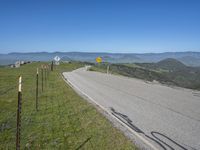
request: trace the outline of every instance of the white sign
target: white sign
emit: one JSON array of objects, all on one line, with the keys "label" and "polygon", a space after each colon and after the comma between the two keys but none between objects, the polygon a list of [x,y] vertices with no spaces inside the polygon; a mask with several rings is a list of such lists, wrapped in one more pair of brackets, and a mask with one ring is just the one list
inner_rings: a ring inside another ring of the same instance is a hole
[{"label": "white sign", "polygon": [[59,56],[55,56],[54,59],[57,63],[58,62],[60,61],[60,57]]},{"label": "white sign", "polygon": [[59,64],[60,58],[59,56],[55,56],[54,58],[55,62],[55,65],[59,65],[60,63]]}]

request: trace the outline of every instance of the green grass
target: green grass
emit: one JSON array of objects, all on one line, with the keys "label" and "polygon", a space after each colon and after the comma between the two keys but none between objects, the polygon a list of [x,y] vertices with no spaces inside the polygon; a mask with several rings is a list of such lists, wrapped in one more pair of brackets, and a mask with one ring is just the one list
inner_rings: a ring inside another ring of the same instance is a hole
[{"label": "green grass", "polygon": [[[145,69],[149,69],[147,70],[159,73],[165,73],[170,71],[165,69],[159,68],[154,68],[147,65],[149,64],[147,63],[141,63],[133,64],[135,63],[130,63],[128,64],[123,64],[123,65],[134,68]],[[145,65],[143,66],[140,64],[147,64],[145,67]]]},{"label": "green grass", "polygon": [[93,67],[89,68],[89,71],[95,71],[105,73],[107,72],[106,68],[97,67],[91,66]]},{"label": "green grass", "polygon": [[21,147],[21,149],[75,149],[102,149],[106,150],[117,149],[137,149],[118,129],[114,128],[110,122],[104,117],[90,104],[75,93],[62,79],[61,72],[66,71],[70,71],[84,65],[80,63],[62,64],[56,67],[54,71],[49,73],[46,84],[44,86],[44,91],[41,93],[41,75],[39,82],[39,111],[35,111],[35,83],[36,85],[35,76],[36,68],[42,64],[40,63],[31,63],[18,68],[0,68],[0,143],[0,149],[15,149],[16,121],[17,99],[17,80],[19,75],[22,75],[23,84],[22,107]]},{"label": "green grass", "polygon": [[[118,75],[122,75],[124,76],[137,78],[149,81],[157,80],[158,81],[164,82],[168,81],[168,80],[164,74],[157,71],[154,71],[150,70],[140,67],[138,67],[133,65],[121,64],[110,64],[110,66],[109,73]],[[90,71],[93,71],[106,72],[107,66],[106,64],[103,64],[99,65],[93,65],[90,69]]]},{"label": "green grass", "polygon": [[135,67],[140,68],[144,68],[140,66],[133,63],[124,63],[126,64],[122,64],[129,67],[137,68]]},{"label": "green grass", "polygon": [[[187,88],[198,90],[200,90],[200,70],[199,68],[191,67],[187,67],[185,66],[181,67],[182,65],[178,63],[177,67],[176,65],[176,61],[173,66],[173,64],[166,61],[161,65],[157,63],[137,63],[136,65],[128,64],[109,64],[110,68],[109,73],[131,77],[140,79],[148,81],[153,81],[155,80],[163,84],[177,86]],[[101,65],[93,65],[90,69],[90,71],[97,71],[105,73],[107,68],[107,64],[102,63]],[[170,70],[165,70],[168,68]]]}]

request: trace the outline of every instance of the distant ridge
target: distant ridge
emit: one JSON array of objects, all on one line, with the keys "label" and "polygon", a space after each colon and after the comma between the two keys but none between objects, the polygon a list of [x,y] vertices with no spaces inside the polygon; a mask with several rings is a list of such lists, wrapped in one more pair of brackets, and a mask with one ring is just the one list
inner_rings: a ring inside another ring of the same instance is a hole
[{"label": "distant ridge", "polygon": [[182,63],[188,66],[200,66],[200,52],[174,52],[154,53],[117,53],[97,52],[51,52],[53,53],[45,52],[39,52],[21,53],[13,52],[15,53],[4,54],[0,54],[0,65],[4,65],[11,64],[18,60],[40,61],[50,61],[57,55],[63,60],[67,59],[80,61],[84,61],[95,62],[95,58],[99,56],[103,58],[103,61],[107,62],[116,63],[145,63],[154,62],[156,63],[167,58],[171,58],[176,59]]},{"label": "distant ridge", "polygon": [[173,58],[168,58],[163,60],[162,60],[157,63],[156,62],[156,66],[160,67],[159,68],[173,71],[176,70],[181,70],[187,68],[186,65],[185,65],[181,62]]}]

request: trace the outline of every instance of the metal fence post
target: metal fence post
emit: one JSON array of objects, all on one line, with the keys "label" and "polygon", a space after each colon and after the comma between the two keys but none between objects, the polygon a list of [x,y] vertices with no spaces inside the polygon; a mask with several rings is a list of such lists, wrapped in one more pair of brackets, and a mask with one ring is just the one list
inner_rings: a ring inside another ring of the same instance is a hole
[{"label": "metal fence post", "polygon": [[47,66],[47,80],[49,76],[49,63]]},{"label": "metal fence post", "polygon": [[39,71],[38,73],[38,69],[37,67],[36,80],[36,109],[38,112],[38,77]]},{"label": "metal fence post", "polygon": [[41,69],[42,75],[42,93],[43,91],[43,65]]},{"label": "metal fence post", "polygon": [[44,71],[45,83],[45,88],[47,85],[47,66],[44,66]]},{"label": "metal fence post", "polygon": [[22,78],[23,77],[19,76],[19,80],[18,91],[18,101],[17,116],[17,125],[16,140],[16,150],[20,150],[20,137],[21,123],[21,112],[22,98]]}]

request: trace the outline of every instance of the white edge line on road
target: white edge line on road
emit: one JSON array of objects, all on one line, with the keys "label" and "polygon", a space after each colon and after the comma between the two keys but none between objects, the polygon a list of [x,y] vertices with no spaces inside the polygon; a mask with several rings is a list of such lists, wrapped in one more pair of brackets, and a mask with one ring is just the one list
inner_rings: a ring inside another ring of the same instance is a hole
[{"label": "white edge line on road", "polygon": [[139,138],[146,144],[152,148],[152,149],[157,150],[159,149],[157,148],[151,143],[143,137],[138,133],[132,129],[127,125],[119,119],[113,115],[111,115],[113,114],[104,107],[96,102],[93,98],[88,95],[75,85],[72,84],[71,81],[67,80],[62,72],[62,77],[65,82],[72,87],[72,88],[77,90],[88,98],[96,105],[102,109],[103,111],[107,112],[110,116],[114,118],[124,126],[131,132]]}]

